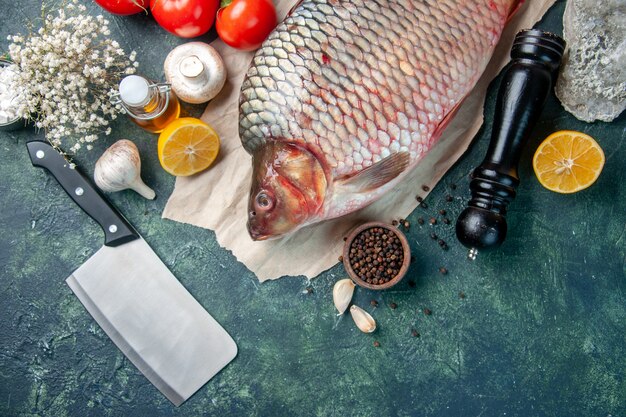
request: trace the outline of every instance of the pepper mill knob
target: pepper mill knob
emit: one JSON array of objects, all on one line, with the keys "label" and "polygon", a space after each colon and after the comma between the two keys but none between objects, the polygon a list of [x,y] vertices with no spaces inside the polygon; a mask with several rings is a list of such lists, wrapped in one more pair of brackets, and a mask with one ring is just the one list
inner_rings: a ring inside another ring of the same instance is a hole
[{"label": "pepper mill knob", "polygon": [[470,186],[472,197],[466,209],[460,214],[456,224],[456,234],[459,241],[470,249],[469,258],[474,259],[479,251],[495,248],[501,245],[505,239],[507,231],[506,214],[507,206],[516,197],[516,189],[519,184],[517,168],[522,150],[542,111],[545,101],[555,82],[566,42],[559,36],[536,29],[522,31],[516,35],[511,52],[512,61],[506,69],[501,82],[496,104],[491,140],[487,154],[481,165],[472,172]]}]

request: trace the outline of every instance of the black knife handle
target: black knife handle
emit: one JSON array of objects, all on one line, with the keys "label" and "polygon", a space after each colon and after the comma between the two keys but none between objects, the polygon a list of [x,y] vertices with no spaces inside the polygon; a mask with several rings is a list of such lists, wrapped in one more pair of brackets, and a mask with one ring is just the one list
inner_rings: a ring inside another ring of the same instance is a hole
[{"label": "black knife handle", "polygon": [[474,258],[479,249],[489,249],[497,247],[504,241],[507,230],[505,215],[508,204],[515,198],[517,188],[519,184],[518,165],[523,148],[542,111],[546,99],[554,84],[565,46],[565,41],[556,35],[533,29],[520,32],[515,38],[511,52],[512,61],[504,73],[497,96],[491,140],[485,159],[472,173],[470,187],[472,198],[457,220],[456,233],[460,243],[471,249],[470,258]]},{"label": "black knife handle", "polygon": [[108,201],[97,189],[93,183],[72,164],[67,161],[64,157],[47,142],[39,141],[31,141],[26,144],[33,166],[46,168],[58,182],[74,202],[80,207],[101,226],[105,234],[105,245],[115,247],[139,238],[138,234],[126,220]]}]

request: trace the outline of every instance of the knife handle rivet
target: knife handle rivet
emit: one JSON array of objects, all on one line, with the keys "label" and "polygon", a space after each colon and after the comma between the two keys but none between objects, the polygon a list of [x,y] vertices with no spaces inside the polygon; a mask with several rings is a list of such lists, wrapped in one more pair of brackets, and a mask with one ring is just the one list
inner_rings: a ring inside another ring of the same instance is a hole
[{"label": "knife handle rivet", "polygon": [[84,192],[83,188],[81,187],[77,187],[75,190],[75,194],[78,196],[82,196]]},{"label": "knife handle rivet", "polygon": [[43,159],[45,155],[45,152],[42,150],[38,150],[36,153],[36,157],[39,159]]},{"label": "knife handle rivet", "polygon": [[117,227],[116,225],[110,225],[108,229],[111,233],[116,233],[118,228]]}]

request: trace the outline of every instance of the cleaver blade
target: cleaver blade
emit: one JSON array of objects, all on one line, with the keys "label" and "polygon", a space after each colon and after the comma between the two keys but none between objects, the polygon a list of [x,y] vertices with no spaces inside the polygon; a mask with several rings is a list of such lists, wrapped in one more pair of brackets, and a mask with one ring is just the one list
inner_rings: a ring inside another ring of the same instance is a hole
[{"label": "cleaver blade", "polygon": [[176,406],[180,405],[237,356],[237,348],[233,339],[181,284],[144,240],[126,220],[100,193],[93,184],[49,144],[39,141],[30,141],[27,146],[33,165],[48,169],[71,198],[88,214],[102,226],[105,233],[105,245],[67,278],[66,282],[88,311],[110,338],[137,368]]}]

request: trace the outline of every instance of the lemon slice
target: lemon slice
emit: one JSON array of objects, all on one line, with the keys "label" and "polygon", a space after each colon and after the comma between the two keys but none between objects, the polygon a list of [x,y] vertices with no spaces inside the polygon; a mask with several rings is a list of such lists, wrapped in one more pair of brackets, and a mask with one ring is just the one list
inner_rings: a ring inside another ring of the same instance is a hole
[{"label": "lemon slice", "polygon": [[547,137],[539,146],[533,158],[533,165],[534,171],[540,183],[547,189],[560,193],[573,193],[584,189],[592,185],[598,178],[603,168],[605,161],[603,150],[593,138],[583,133],[574,131],[558,131]]},{"label": "lemon slice", "polygon": [[169,173],[175,176],[189,176],[207,169],[214,161],[219,153],[220,143],[219,136],[212,127],[199,119],[186,117],[177,119],[168,125],[161,133],[158,140],[158,157],[162,167]]}]

